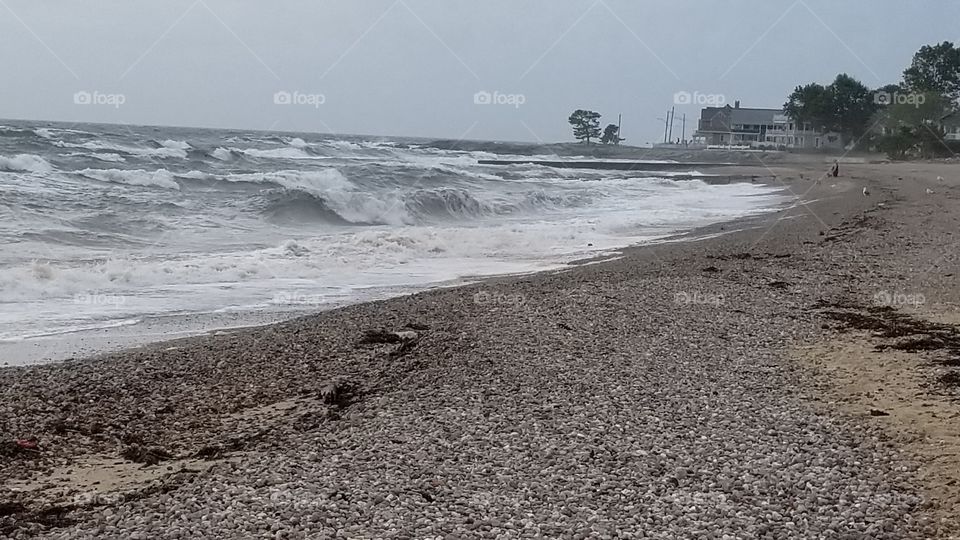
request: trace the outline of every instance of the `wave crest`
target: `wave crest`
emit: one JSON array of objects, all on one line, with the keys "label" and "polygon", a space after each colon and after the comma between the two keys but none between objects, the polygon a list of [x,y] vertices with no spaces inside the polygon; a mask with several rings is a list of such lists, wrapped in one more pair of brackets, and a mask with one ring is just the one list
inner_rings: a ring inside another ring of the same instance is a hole
[{"label": "wave crest", "polygon": [[152,172],[140,169],[125,170],[121,169],[88,169],[77,171],[78,174],[91,179],[105,182],[137,186],[151,186],[177,190],[181,187],[174,179],[174,174],[164,169],[158,169]]},{"label": "wave crest", "polygon": [[18,154],[11,157],[4,156],[0,156],[0,171],[11,172],[34,172],[38,173],[54,171],[54,166],[41,157],[31,154]]}]

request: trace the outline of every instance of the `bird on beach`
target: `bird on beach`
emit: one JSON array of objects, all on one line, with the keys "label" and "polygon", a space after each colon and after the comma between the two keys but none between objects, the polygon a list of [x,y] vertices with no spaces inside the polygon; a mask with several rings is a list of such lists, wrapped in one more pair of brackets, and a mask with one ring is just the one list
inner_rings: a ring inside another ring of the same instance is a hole
[{"label": "bird on beach", "polygon": [[865,196],[869,196],[870,194],[870,193],[867,187],[863,187],[862,192],[863,195]]},{"label": "bird on beach", "polygon": [[930,195],[935,193],[932,189],[928,188],[925,190],[926,194]]},{"label": "bird on beach", "polygon": [[944,182],[944,178],[942,176],[938,176],[937,179],[938,182],[942,183]]}]

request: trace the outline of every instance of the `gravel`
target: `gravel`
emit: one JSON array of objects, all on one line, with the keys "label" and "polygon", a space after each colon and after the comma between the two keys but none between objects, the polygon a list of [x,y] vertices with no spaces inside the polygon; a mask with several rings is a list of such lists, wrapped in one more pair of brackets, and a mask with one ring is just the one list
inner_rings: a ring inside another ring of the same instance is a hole
[{"label": "gravel", "polygon": [[[56,527],[36,514],[56,502],[50,493],[6,495],[30,509],[0,518],[0,535],[64,539],[307,538],[787,538],[888,539],[935,537],[937,525],[927,512],[914,465],[870,419],[843,416],[822,406],[808,373],[788,360],[787,351],[830,333],[814,308],[822,299],[864,299],[875,284],[896,279],[908,261],[860,259],[855,254],[884,249],[884,231],[913,226],[909,209],[874,210],[882,194],[866,202],[853,181],[847,190],[782,176],[816,204],[741,223],[755,228],[704,241],[672,243],[627,250],[623,258],[566,271],[500,279],[338,310],[270,327],[163,344],[86,361],[0,371],[0,434],[6,439],[38,436],[43,453],[0,458],[0,480],[39,478],[91,455],[117,456],[132,444],[157,447],[176,456],[170,474],[122,498],[73,507]],[[206,448],[216,459],[210,467],[181,471],[181,460]],[[405,332],[400,343],[362,343],[365,332]],[[859,273],[872,279],[852,282],[847,275]],[[927,248],[919,239],[910,254]]]}]

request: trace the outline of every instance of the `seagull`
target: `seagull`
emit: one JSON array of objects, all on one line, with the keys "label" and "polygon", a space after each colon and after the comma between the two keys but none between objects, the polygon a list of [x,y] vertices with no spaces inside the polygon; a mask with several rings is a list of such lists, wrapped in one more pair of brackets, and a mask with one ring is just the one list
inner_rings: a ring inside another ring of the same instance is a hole
[{"label": "seagull", "polygon": [[928,188],[926,190],[926,194],[930,195],[935,193],[932,189]]},{"label": "seagull", "polygon": [[863,187],[862,192],[863,195],[865,196],[869,196],[870,194],[869,189],[868,191],[867,187]]},{"label": "seagull", "polygon": [[938,176],[937,179],[938,182],[942,183],[944,182],[944,178],[942,176]]}]

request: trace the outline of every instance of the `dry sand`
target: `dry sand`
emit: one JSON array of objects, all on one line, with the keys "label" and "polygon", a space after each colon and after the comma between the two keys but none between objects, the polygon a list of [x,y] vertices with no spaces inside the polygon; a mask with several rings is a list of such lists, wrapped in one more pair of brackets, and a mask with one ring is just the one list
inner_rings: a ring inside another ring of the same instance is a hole
[{"label": "dry sand", "polygon": [[[947,164],[844,164],[841,179],[822,178],[822,162],[741,169],[746,174],[771,175],[801,199],[779,214],[695,231],[713,238],[627,249],[621,259],[344,308],[281,324],[165,343],[87,361],[0,370],[0,437],[8,441],[36,436],[40,452],[0,448],[0,536],[64,538],[372,538],[562,537],[567,538],[948,538],[957,532],[957,469],[958,357],[957,223],[960,170]],[[362,343],[370,330],[414,332],[416,336],[393,343]]]}]

